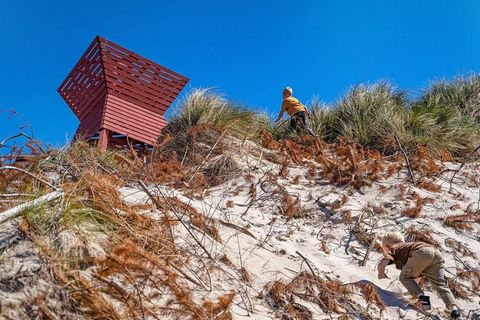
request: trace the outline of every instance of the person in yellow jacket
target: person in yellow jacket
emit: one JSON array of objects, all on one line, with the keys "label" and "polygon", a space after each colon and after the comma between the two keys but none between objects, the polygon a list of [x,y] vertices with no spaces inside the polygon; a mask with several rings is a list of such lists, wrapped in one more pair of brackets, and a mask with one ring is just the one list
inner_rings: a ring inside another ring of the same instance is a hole
[{"label": "person in yellow jacket", "polygon": [[275,122],[278,123],[281,119],[285,111],[289,114],[290,118],[290,122],[289,127],[292,131],[296,131],[297,126],[299,126],[308,133],[314,137],[313,131],[308,127],[307,120],[308,111],[306,108],[299,100],[292,96],[293,91],[291,87],[287,87],[282,91],[283,100],[280,112]]}]

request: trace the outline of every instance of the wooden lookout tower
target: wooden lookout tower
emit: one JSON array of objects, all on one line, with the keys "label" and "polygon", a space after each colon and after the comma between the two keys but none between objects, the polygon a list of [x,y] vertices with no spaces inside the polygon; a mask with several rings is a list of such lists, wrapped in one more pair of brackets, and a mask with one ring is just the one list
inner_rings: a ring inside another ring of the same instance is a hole
[{"label": "wooden lookout tower", "polygon": [[74,137],[97,142],[100,149],[104,150],[110,145],[154,145],[158,138],[161,130],[167,123],[163,115],[187,83],[189,79],[185,77],[103,38],[97,36],[57,90],[81,122]]}]

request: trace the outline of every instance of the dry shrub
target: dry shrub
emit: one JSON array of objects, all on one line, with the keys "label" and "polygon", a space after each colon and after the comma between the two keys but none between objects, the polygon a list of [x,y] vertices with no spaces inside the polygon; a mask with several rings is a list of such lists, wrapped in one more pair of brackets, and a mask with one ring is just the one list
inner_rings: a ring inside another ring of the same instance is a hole
[{"label": "dry shrub", "polygon": [[270,307],[274,309],[277,316],[282,319],[297,320],[313,320],[312,314],[309,309],[299,304],[294,302],[292,293],[288,291],[287,285],[280,281],[275,281],[270,284],[270,288],[265,296],[265,299]]},{"label": "dry shrub", "polygon": [[411,225],[405,230],[406,237],[405,241],[410,242],[414,242],[419,241],[427,243],[432,245],[438,248],[440,247],[439,243],[433,239],[432,232],[432,230],[428,228],[423,228],[419,230],[418,230],[412,225]]},{"label": "dry shrub", "polygon": [[232,157],[225,155],[221,155],[216,158],[211,160],[209,164],[202,170],[205,176],[211,186],[215,186],[238,177],[241,174],[242,170],[236,161]]},{"label": "dry shrub", "polygon": [[234,203],[232,200],[228,200],[226,203],[226,207],[229,208],[233,208],[235,204]]},{"label": "dry shrub", "polygon": [[176,258],[146,251],[131,241],[127,240],[112,249],[111,253],[99,262],[98,272],[92,276],[97,280],[97,289],[120,304],[122,312],[126,317],[135,319],[142,318],[148,315],[155,316],[171,316],[177,319],[209,319],[214,318],[223,313],[227,313],[234,295],[230,293],[218,298],[218,302],[205,301],[202,305],[194,301],[192,292],[185,280],[173,267]]},{"label": "dry shrub", "polygon": [[248,283],[252,282],[253,280],[253,278],[251,274],[245,267],[242,267],[238,269],[238,271],[240,275],[242,280]]},{"label": "dry shrub", "polygon": [[476,223],[480,223],[480,215],[478,214],[469,212],[469,213],[458,215],[452,215],[445,218],[444,222],[446,225],[455,229],[463,230],[467,230],[468,231],[473,230],[473,228],[471,224]]},{"label": "dry shrub", "polygon": [[[352,231],[353,234],[359,243],[365,247],[368,247],[374,239],[375,236],[372,234],[367,232],[365,227],[363,223],[358,223],[360,224],[356,224]],[[380,249],[375,246],[374,249]]]},{"label": "dry shrub", "polygon": [[472,256],[472,252],[464,245],[458,241],[452,238],[449,238],[445,240],[445,244],[454,250],[459,253],[463,256]]},{"label": "dry shrub", "polygon": [[111,302],[107,300],[102,292],[98,289],[96,285],[79,274],[74,275],[75,280],[71,282],[70,286],[71,290],[71,296],[81,308],[86,316],[92,319],[106,320],[108,319],[117,320],[121,320],[125,319],[116,309]]},{"label": "dry shrub", "polygon": [[315,179],[315,178],[317,174],[318,169],[317,168],[313,163],[309,163],[308,166],[308,177],[311,179]]},{"label": "dry shrub", "polygon": [[298,185],[296,184],[298,184],[301,177],[300,175],[296,175],[294,179],[292,180],[292,184]]},{"label": "dry shrub", "polygon": [[376,288],[373,284],[367,282],[365,283],[356,283],[355,286],[359,287],[361,290],[363,296],[368,305],[373,304],[377,306],[380,310],[385,310],[386,306],[383,300],[378,293],[377,289]]},{"label": "dry shrub", "polygon": [[254,184],[253,181],[250,185],[249,189],[249,193],[251,201],[257,200],[256,199],[257,195],[257,191],[256,184]]},{"label": "dry shrub", "polygon": [[262,145],[266,148],[270,150],[280,150],[282,146],[280,142],[275,141],[270,133],[266,131],[261,131],[260,134]]},{"label": "dry shrub", "polygon": [[281,211],[283,216],[284,216],[289,220],[293,218],[298,217],[301,210],[300,204],[300,200],[299,198],[290,196],[288,193],[283,191],[282,204]]},{"label": "dry shrub", "polygon": [[344,194],[343,194],[340,199],[335,200],[330,206],[331,209],[334,210],[338,209],[344,206],[348,201],[348,196]]},{"label": "dry shrub", "polygon": [[286,178],[287,177],[289,172],[288,168],[290,161],[288,159],[284,159],[286,160],[282,163],[281,168],[278,174],[280,176],[284,178]]},{"label": "dry shrub", "polygon": [[[263,146],[271,150],[283,150],[291,161],[298,165],[303,165],[305,160],[313,160],[320,166],[322,177],[330,182],[342,185],[349,185],[355,188],[360,188],[364,186],[370,186],[372,181],[376,181],[390,176],[395,171],[393,166],[387,173],[386,168],[387,160],[377,151],[366,148],[350,140],[339,139],[335,144],[328,144],[317,138],[313,139],[306,136],[301,139],[295,140],[286,140],[274,141],[269,133],[263,131],[262,136]],[[316,176],[317,166],[310,162],[309,167],[309,176],[312,178]]]},{"label": "dry shrub", "polygon": [[352,292],[348,287],[344,286],[337,280],[327,280],[317,276],[312,275],[306,272],[302,272],[291,281],[290,283],[286,284],[281,281],[275,281],[266,286],[266,293],[264,297],[268,304],[276,311],[278,315],[283,317],[287,316],[291,319],[312,319],[311,313],[306,307],[294,302],[294,296],[319,306],[325,313],[345,313],[350,308],[349,297]]},{"label": "dry shrub", "polygon": [[188,216],[192,224],[206,234],[207,234],[220,243],[224,243],[217,228],[214,220],[197,211],[196,209],[189,205],[183,202],[176,197],[166,197],[164,198],[158,198],[157,201],[161,206],[162,209],[166,211],[175,211],[181,215],[179,216]]},{"label": "dry shrub", "polygon": [[444,167],[441,163],[437,163],[435,156],[430,152],[423,146],[417,146],[412,160],[410,161],[412,165],[412,169],[424,175],[435,175],[441,173]]},{"label": "dry shrub", "polygon": [[327,241],[322,241],[321,244],[321,249],[324,253],[329,254],[330,252],[330,251]]},{"label": "dry shrub", "polygon": [[480,295],[480,271],[476,270],[465,270],[457,273],[457,277],[465,281],[470,281],[471,285],[471,291],[477,294],[478,295]]},{"label": "dry shrub", "polygon": [[412,196],[414,198],[415,204],[413,207],[406,208],[402,211],[402,215],[406,216],[410,218],[418,218],[420,215],[425,203],[425,199],[420,196],[416,193],[414,192]]},{"label": "dry shrub", "polygon": [[423,189],[433,192],[440,192],[441,190],[441,186],[434,183],[425,179],[423,179],[419,181],[418,186]]},{"label": "dry shrub", "polygon": [[469,300],[471,295],[464,285],[457,281],[453,278],[448,278],[447,276],[447,282],[450,289],[453,295],[457,298],[459,298]]}]

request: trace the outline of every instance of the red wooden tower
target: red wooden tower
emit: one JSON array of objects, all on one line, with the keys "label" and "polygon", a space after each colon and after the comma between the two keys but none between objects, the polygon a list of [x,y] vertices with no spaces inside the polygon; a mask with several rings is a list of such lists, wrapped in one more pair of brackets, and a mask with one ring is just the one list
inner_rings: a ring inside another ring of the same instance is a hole
[{"label": "red wooden tower", "polygon": [[144,144],[154,145],[162,129],[167,123],[163,115],[187,83],[189,79],[103,38],[97,36],[58,89],[59,93],[70,107],[80,121],[75,137],[93,141],[98,140],[99,148],[105,150],[108,145]]}]

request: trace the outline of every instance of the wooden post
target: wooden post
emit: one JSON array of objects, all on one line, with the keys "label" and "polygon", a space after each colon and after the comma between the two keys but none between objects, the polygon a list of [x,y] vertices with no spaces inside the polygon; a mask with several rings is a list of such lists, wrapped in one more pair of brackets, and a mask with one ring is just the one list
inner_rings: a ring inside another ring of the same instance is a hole
[{"label": "wooden post", "polygon": [[101,129],[99,134],[99,138],[97,147],[102,151],[106,151],[108,146],[109,140],[109,131],[106,129]]}]

